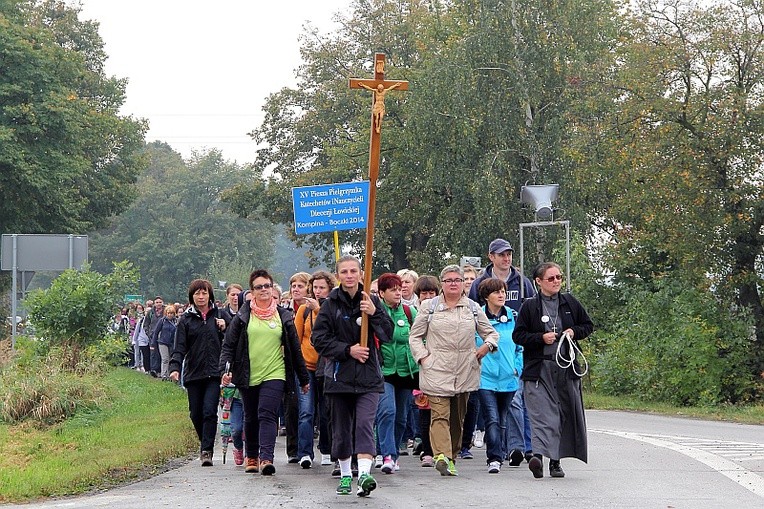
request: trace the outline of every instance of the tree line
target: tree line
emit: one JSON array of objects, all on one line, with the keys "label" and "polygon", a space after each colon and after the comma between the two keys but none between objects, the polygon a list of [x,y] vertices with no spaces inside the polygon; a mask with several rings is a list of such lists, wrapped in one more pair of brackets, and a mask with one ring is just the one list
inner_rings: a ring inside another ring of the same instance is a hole
[{"label": "tree line", "polygon": [[[764,6],[759,0],[739,0],[696,3],[691,1],[539,0],[355,0],[346,12],[337,14],[338,30],[323,34],[308,25],[300,43],[304,63],[297,69],[294,85],[272,92],[264,107],[265,119],[250,135],[262,146],[253,165],[244,168],[224,160],[219,153],[201,153],[186,162],[164,144],[143,145],[144,122],[116,114],[124,98],[124,81],[103,75],[103,49],[95,24],[77,20],[76,10],[53,0],[0,2],[0,42],[5,50],[0,77],[0,169],[13,177],[14,186],[2,188],[2,231],[53,232],[101,229],[92,244],[94,265],[128,258],[141,268],[141,284],[156,288],[165,276],[184,283],[217,267],[273,262],[272,225],[292,223],[291,187],[363,179],[367,173],[369,126],[369,93],[348,89],[348,77],[369,77],[375,51],[387,54],[387,77],[410,81],[409,92],[386,94],[375,245],[375,273],[407,267],[429,274],[461,255],[483,255],[490,240],[501,235],[517,243],[518,223],[533,219],[517,200],[522,184],[560,183],[557,217],[571,220],[574,231],[573,291],[586,301],[598,328],[589,345],[594,367],[593,385],[606,392],[639,394],[684,403],[750,402],[761,394],[764,368],[764,308],[761,297],[764,226],[762,121]],[[561,234],[529,232],[526,249],[534,260],[560,258]],[[330,264],[332,235],[316,234],[293,240],[310,248],[314,264]],[[362,255],[363,231],[342,232],[342,244]],[[19,199],[21,192],[40,198],[31,212]],[[182,217],[183,212],[201,210],[211,217]]]}]

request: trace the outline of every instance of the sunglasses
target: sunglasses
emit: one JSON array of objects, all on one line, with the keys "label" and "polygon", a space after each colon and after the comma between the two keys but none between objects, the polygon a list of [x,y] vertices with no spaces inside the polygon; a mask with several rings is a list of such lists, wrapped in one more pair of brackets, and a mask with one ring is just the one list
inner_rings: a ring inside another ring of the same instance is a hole
[{"label": "sunglasses", "polygon": [[557,275],[551,276],[547,278],[541,278],[549,282],[560,281],[563,279],[563,275],[559,274]]},{"label": "sunglasses", "polygon": [[265,283],[267,284],[263,284],[255,285],[252,287],[254,291],[255,290],[269,289],[273,288],[273,284],[269,283]]}]

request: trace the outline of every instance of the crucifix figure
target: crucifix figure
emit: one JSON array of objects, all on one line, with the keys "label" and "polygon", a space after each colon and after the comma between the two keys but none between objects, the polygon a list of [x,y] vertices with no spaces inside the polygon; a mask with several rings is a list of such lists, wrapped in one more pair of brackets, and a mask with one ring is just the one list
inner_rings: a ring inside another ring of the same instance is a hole
[{"label": "crucifix figure", "polygon": [[[373,92],[369,160],[369,178],[370,184],[364,264],[364,291],[369,292],[372,276],[372,262],[376,192],[379,169],[381,129],[385,111],[384,100],[387,92],[394,89],[403,91],[408,90],[408,81],[386,80],[384,68],[385,64],[385,54],[376,52],[374,67],[374,79],[363,79],[351,78],[349,85],[351,89],[365,89]],[[362,317],[360,342],[362,346],[366,346],[368,333],[368,322],[367,315],[363,312]]]}]

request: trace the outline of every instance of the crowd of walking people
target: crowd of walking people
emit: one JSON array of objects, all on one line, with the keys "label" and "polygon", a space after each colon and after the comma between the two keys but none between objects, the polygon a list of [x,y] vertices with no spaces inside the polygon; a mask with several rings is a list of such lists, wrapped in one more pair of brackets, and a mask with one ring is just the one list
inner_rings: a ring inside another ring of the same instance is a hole
[{"label": "crowd of walking people", "polygon": [[565,477],[560,459],[571,457],[587,462],[587,438],[580,379],[587,370],[578,343],[592,333],[594,327],[582,304],[568,292],[562,292],[564,277],[557,263],[540,263],[530,280],[512,265],[511,243],[499,238],[488,245],[489,264],[483,269],[448,264],[437,276],[419,274],[409,269],[382,274],[365,290],[361,262],[350,254],[339,258],[334,272],[294,273],[288,291],[283,293],[266,269],[252,271],[246,286],[228,285],[224,302],[216,304],[212,285],[202,278],[192,281],[188,290],[188,304],[165,306],[161,297],[124,309],[114,323],[132,339],[135,368],[184,385],[188,395],[190,417],[200,442],[200,465],[212,467],[221,386],[236,386],[231,415],[234,463],[248,473],[275,475],[278,465],[275,448],[278,432],[286,433],[286,461],[308,469],[315,465],[330,466],[332,476],[339,478],[336,494],[350,495],[355,475],[357,496],[366,497],[376,488],[375,470],[390,476],[401,468],[399,458],[411,449],[424,468],[434,468],[441,476],[458,476],[457,463],[475,458],[471,448],[484,446],[487,473],[499,474],[503,466],[518,467],[525,461],[534,478],[544,477],[544,456],[550,477]]}]

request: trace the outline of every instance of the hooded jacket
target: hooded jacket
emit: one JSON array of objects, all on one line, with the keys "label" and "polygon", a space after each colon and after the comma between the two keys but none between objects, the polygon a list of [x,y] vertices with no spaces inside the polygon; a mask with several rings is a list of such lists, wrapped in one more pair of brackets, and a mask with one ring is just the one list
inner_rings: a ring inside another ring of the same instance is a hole
[{"label": "hooded jacket", "polygon": [[218,379],[221,375],[218,365],[223,337],[223,332],[218,329],[216,322],[216,318],[223,318],[218,308],[213,305],[204,319],[195,305],[191,305],[182,315],[178,323],[169,366],[169,372],[180,371],[185,359],[185,369],[182,374],[184,383],[213,377]]},{"label": "hooded jacket", "polygon": [[360,320],[361,315],[360,304],[363,287],[359,283],[359,288],[353,298],[341,287],[334,288],[321,306],[313,326],[311,340],[316,351],[322,356],[327,358],[324,386],[324,393],[357,393],[384,392],[384,383],[379,360],[379,351],[376,345],[375,337],[382,343],[389,342],[393,333],[393,323],[377,296],[370,296],[376,308],[375,314],[368,317],[369,325],[367,342],[370,352],[366,362],[362,363],[350,356],[350,347],[360,342]]},{"label": "hooded jacket", "polygon": [[[526,277],[521,275],[517,267],[511,266],[507,282],[505,306],[510,307],[516,316],[519,311],[523,302],[520,297],[520,287],[521,281],[524,286],[523,293],[523,298],[526,300],[534,296],[536,292],[531,281]],[[487,279],[493,278],[493,264],[491,263],[486,268],[483,274],[474,281],[470,287],[469,298],[476,302],[483,307],[486,304],[485,299],[479,298],[478,288],[480,283]]]},{"label": "hooded jacket", "polygon": [[[225,372],[226,364],[230,362],[230,370],[232,374],[232,383],[238,388],[248,388],[250,379],[249,340],[247,330],[251,315],[251,309],[249,305],[244,305],[238,312],[227,329],[219,358],[219,369],[221,373]],[[283,351],[286,378],[285,383],[286,391],[293,394],[297,389],[294,384],[296,374],[301,386],[309,384],[309,377],[301,351],[294,323],[294,316],[290,310],[277,306],[277,311],[282,324],[282,330],[281,343]]]}]

